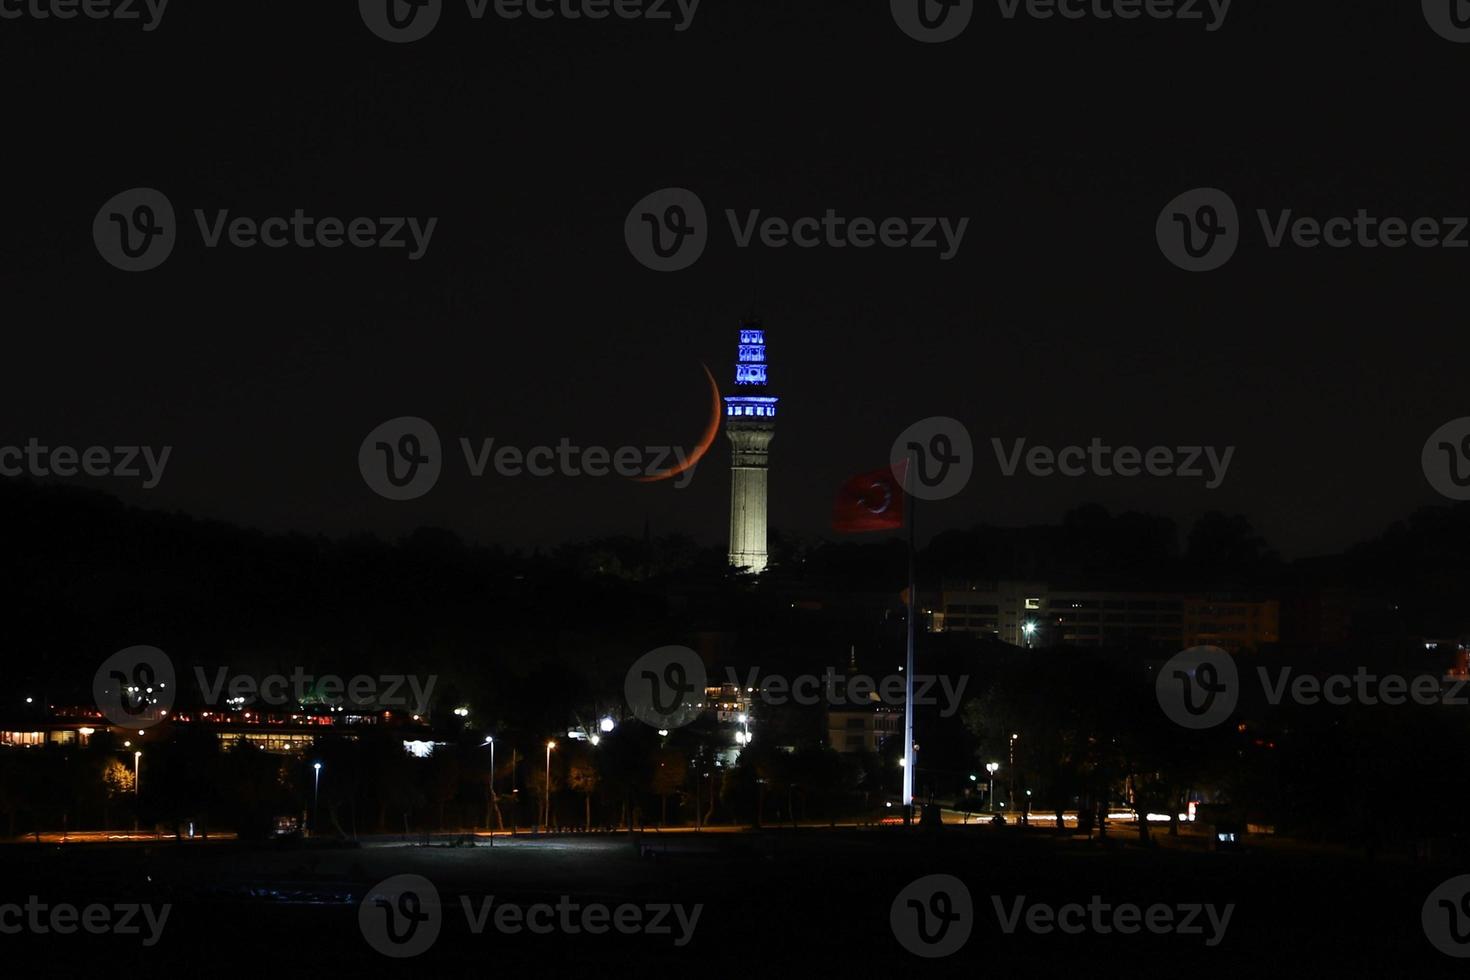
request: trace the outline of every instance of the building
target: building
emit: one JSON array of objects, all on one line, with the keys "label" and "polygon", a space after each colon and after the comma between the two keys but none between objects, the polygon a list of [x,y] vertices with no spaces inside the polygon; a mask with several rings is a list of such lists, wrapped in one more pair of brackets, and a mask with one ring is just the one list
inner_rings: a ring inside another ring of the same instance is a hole
[{"label": "building", "polygon": [[774,434],[777,398],[768,393],[765,333],[758,320],[741,323],[734,385],[739,394],[725,397],[725,429],[732,451],[729,563],[733,567],[756,573],[764,571],[768,565],[767,508],[769,447]]},{"label": "building", "polygon": [[1257,650],[1280,643],[1281,603],[1277,600],[1253,600],[1230,596],[1203,596],[1186,599],[1184,609],[1185,646],[1212,645],[1234,653],[1243,650]]},{"label": "building", "polygon": [[1216,645],[1231,651],[1256,650],[1279,641],[1280,605],[1279,601],[1152,591],[1114,591],[1059,588],[1043,582],[995,581],[944,581],[940,601],[932,619],[932,630],[940,632],[968,632],[991,636],[1020,647],[1077,646],[1149,646],[1179,649],[1199,645]]},{"label": "building", "polygon": [[181,710],[144,729],[125,729],[108,721],[95,707],[54,707],[20,722],[0,723],[0,747],[36,748],[51,745],[87,747],[96,734],[110,735],[115,747],[133,749],[168,741],[181,729],[204,730],[217,737],[222,751],[231,751],[243,741],[275,754],[302,755],[310,751],[316,738],[327,736],[356,740],[365,728],[381,726],[390,727],[403,736],[405,750],[413,754],[425,754],[414,749],[428,738],[428,724],[418,717],[390,711],[345,712],[340,708],[327,712],[304,710],[265,712],[243,708],[208,711]]},{"label": "building", "polygon": [[747,690],[732,682],[711,684],[705,688],[705,700],[701,705],[704,717],[712,723],[712,733],[717,735],[714,757],[718,766],[732,766],[736,764],[741,749],[754,741],[754,689]]},{"label": "building", "polygon": [[1045,583],[1014,581],[985,582],[945,581],[942,587],[941,600],[931,616],[931,632],[973,632],[994,636],[1013,645],[1024,645],[1028,639],[1035,640],[1035,630],[1028,634],[1026,624],[1036,625],[1041,618],[1048,588]]},{"label": "building", "polygon": [[826,713],[829,747],[840,753],[853,753],[864,750],[877,754],[884,741],[891,737],[902,741],[901,734],[904,716],[903,708],[884,705],[856,705],[848,707],[829,707]]}]

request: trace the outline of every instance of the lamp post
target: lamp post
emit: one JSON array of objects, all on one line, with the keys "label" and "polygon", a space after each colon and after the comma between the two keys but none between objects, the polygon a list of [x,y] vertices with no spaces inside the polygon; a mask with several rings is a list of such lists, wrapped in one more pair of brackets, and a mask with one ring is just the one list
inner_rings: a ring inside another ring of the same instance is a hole
[{"label": "lamp post", "polygon": [[322,765],[319,761],[313,764],[314,772],[314,794],[312,818],[312,834],[314,835],[316,822],[318,818],[319,804],[319,797],[320,775],[322,769]]},{"label": "lamp post", "polygon": [[[491,804],[495,812],[498,825],[500,821],[500,812],[498,808],[498,799],[494,785],[495,763],[495,744],[493,736],[487,736],[483,745],[488,745],[490,749],[490,756],[491,770],[489,776],[489,784]],[[488,827],[488,816],[487,819],[487,827],[491,832],[491,842],[493,847],[493,835],[495,828]]]},{"label": "lamp post", "polygon": [[995,812],[994,789],[994,776],[999,767],[999,763],[995,762],[986,763],[986,769],[989,775],[989,809],[991,813]]},{"label": "lamp post", "polygon": [[140,769],[141,751],[134,751],[135,769],[135,813],[134,832],[138,832],[139,826],[140,790]]},{"label": "lamp post", "polygon": [[[490,805],[494,808],[495,802],[495,735],[486,735],[484,744],[490,746]],[[501,813],[498,810],[494,813]]]},{"label": "lamp post", "polygon": [[1011,733],[1009,741],[1007,788],[1008,802],[1014,802],[1015,798],[1015,744],[1020,735],[1016,733]]},{"label": "lamp post", "polygon": [[548,740],[546,747],[545,779],[544,796],[544,805],[543,828],[549,829],[550,813],[550,755],[556,744],[554,740]]}]

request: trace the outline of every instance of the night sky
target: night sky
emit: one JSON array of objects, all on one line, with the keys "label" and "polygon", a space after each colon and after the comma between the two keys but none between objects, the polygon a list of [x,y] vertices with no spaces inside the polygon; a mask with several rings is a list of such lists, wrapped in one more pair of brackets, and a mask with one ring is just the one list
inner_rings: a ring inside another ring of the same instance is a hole
[{"label": "night sky", "polygon": [[[173,445],[162,485],[145,493],[131,480],[79,480],[135,503],[271,529],[398,535],[422,524],[449,527],[474,540],[529,547],[592,535],[678,532],[721,543],[728,519],[728,445],[722,437],[688,489],[605,478],[470,478],[456,447],[459,436],[527,446],[694,444],[706,424],[706,361],[728,394],[739,318],[763,313],[781,414],[772,453],[771,526],[804,534],[824,533],[835,489],[849,475],[884,464],[897,432],[927,415],[959,417],[975,436],[980,462],[966,494],[925,508],[920,529],[1055,521],[1084,500],[1191,520],[1206,509],[1245,513],[1286,557],[1337,550],[1440,498],[1420,471],[1424,439],[1467,408],[1463,300],[1470,249],[1268,249],[1254,209],[1313,215],[1470,215],[1461,106],[1470,50],[1435,35],[1416,4],[1236,3],[1213,34],[1200,22],[1005,20],[986,2],[959,40],[926,46],[903,35],[883,2],[704,0],[686,32],[668,23],[474,20],[453,0],[430,38],[394,46],[370,34],[353,3],[175,3],[154,32],[121,22],[0,20],[7,184],[0,285],[8,343],[0,405],[0,444]],[[1034,443],[1236,446],[1225,485],[1207,492],[1199,480],[1000,477],[990,437]],[[933,250],[736,248],[724,209],[783,216],[970,217],[959,255],[946,263]],[[193,209],[252,216],[438,217],[426,256],[409,262],[405,250],[204,248]],[[1200,185],[1227,190],[1248,226],[1237,255],[1220,271],[1193,275],[1168,264],[1153,238],[1156,216],[1173,196]],[[357,471],[358,444],[378,423],[407,414],[433,421],[451,456],[434,491],[404,504],[374,496]],[[634,261],[623,241],[624,217],[639,198],[670,185],[695,190],[711,213],[711,245],[692,269],[660,275]],[[181,216],[180,242],[160,269],[128,275],[104,263],[91,238],[92,217],[112,195],[139,185],[163,190]]]}]

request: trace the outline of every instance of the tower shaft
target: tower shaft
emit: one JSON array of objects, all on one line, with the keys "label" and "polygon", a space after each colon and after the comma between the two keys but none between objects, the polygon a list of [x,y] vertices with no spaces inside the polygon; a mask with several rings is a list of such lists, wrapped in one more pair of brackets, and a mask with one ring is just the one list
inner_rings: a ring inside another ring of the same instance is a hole
[{"label": "tower shaft", "polygon": [[764,571],[768,563],[768,517],[767,513],[769,445],[774,434],[774,427],[760,429],[742,426],[726,428],[732,447],[732,468],[729,561],[732,566],[755,572]]}]

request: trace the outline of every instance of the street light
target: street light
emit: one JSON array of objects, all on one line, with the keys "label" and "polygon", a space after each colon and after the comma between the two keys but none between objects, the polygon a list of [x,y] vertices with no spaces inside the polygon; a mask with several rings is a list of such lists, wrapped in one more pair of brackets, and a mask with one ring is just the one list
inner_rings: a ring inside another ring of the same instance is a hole
[{"label": "street light", "polygon": [[550,813],[549,803],[550,785],[550,755],[556,744],[554,740],[549,740],[546,745],[545,783],[544,794],[544,810],[543,827],[549,827]]},{"label": "street light", "polygon": [[1008,800],[1014,801],[1015,797],[1015,777],[1016,773],[1015,764],[1015,743],[1019,736],[1017,733],[1012,733],[1009,742],[1007,789]]},{"label": "street light", "polygon": [[1026,647],[1031,648],[1032,640],[1037,630],[1037,623],[1033,620],[1028,620],[1022,624],[1022,631],[1026,641]]},{"label": "street light", "polygon": [[488,745],[490,749],[491,772],[490,773],[490,789],[493,803],[495,799],[494,774],[495,770],[495,745],[493,736],[487,736],[482,745]]},{"label": "street light", "polygon": [[[499,820],[498,800],[494,785],[495,763],[495,744],[493,736],[487,736],[481,745],[488,745],[490,749],[491,770],[489,776],[489,786],[492,805],[497,815],[497,824]],[[491,828],[491,843],[493,847],[493,828]]]},{"label": "street light", "polygon": [[986,769],[989,775],[989,808],[991,812],[995,812],[994,793],[994,777],[995,773],[999,768],[999,763],[995,762],[986,763]]},{"label": "street light", "polygon": [[312,820],[312,832],[314,834],[319,808],[319,797],[320,773],[323,767],[321,762],[317,762],[313,764],[314,772],[314,796]]}]

